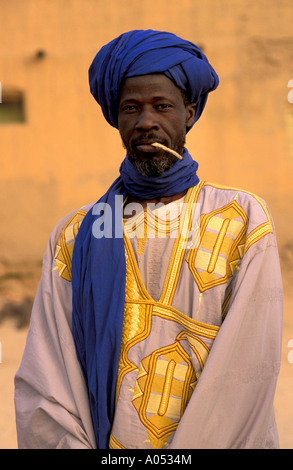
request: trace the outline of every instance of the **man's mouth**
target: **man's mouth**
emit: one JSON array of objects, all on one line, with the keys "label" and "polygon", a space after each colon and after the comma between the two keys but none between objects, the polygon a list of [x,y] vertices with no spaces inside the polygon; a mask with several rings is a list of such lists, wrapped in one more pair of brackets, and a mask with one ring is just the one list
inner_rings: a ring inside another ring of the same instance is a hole
[{"label": "man's mouth", "polygon": [[148,143],[140,143],[135,146],[138,151],[145,153],[156,153],[159,151],[155,147]]},{"label": "man's mouth", "polygon": [[150,140],[144,140],[138,141],[134,143],[134,148],[138,151],[144,153],[156,154],[160,152],[160,150],[152,145],[152,144],[157,142],[161,142],[161,139],[153,139],[153,138]]}]

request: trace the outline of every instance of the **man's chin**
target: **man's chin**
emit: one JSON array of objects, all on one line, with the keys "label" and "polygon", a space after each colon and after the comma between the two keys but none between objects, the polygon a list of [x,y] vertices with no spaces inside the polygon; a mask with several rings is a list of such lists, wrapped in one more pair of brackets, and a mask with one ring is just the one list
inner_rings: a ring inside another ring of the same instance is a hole
[{"label": "man's chin", "polygon": [[134,156],[129,156],[129,160],[142,175],[148,177],[156,177],[160,176],[167,171],[172,168],[177,159],[173,156],[168,154],[163,155],[156,159],[156,154],[150,155],[148,154],[144,159],[138,158],[132,157]]}]

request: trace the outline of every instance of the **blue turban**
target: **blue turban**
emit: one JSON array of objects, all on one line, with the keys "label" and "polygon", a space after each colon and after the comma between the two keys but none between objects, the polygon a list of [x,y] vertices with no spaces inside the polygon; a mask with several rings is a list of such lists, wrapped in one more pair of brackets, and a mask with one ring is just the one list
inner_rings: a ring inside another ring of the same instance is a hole
[{"label": "blue turban", "polygon": [[113,127],[118,128],[118,109],[120,89],[124,79],[130,77],[156,73],[163,73],[184,91],[189,102],[197,104],[195,118],[193,124],[199,119],[206,104],[208,93],[216,88],[219,82],[217,74],[209,63],[207,58],[197,46],[190,42],[182,39],[172,33],[150,30],[134,30],[121,35],[102,48],[95,57],[89,69],[89,80],[91,93],[100,105],[105,118]]}]

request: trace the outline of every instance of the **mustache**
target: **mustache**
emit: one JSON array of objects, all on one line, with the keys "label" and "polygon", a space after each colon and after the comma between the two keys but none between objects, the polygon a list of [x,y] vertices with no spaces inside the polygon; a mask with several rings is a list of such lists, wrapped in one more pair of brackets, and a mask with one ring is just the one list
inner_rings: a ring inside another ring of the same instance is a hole
[{"label": "mustache", "polygon": [[148,133],[140,135],[138,138],[137,138],[132,141],[131,143],[131,147],[133,148],[141,143],[145,143],[144,144],[156,142],[160,143],[164,145],[168,145],[167,144],[166,140],[161,138],[155,134],[153,133]]}]

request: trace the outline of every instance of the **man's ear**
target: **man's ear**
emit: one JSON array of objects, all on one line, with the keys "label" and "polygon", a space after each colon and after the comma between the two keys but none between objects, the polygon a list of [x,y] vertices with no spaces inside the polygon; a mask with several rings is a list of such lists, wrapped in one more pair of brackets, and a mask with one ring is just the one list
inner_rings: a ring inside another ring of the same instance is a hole
[{"label": "man's ear", "polygon": [[196,110],[196,105],[195,103],[191,103],[186,105],[186,127],[188,128],[192,126],[194,121]]}]

